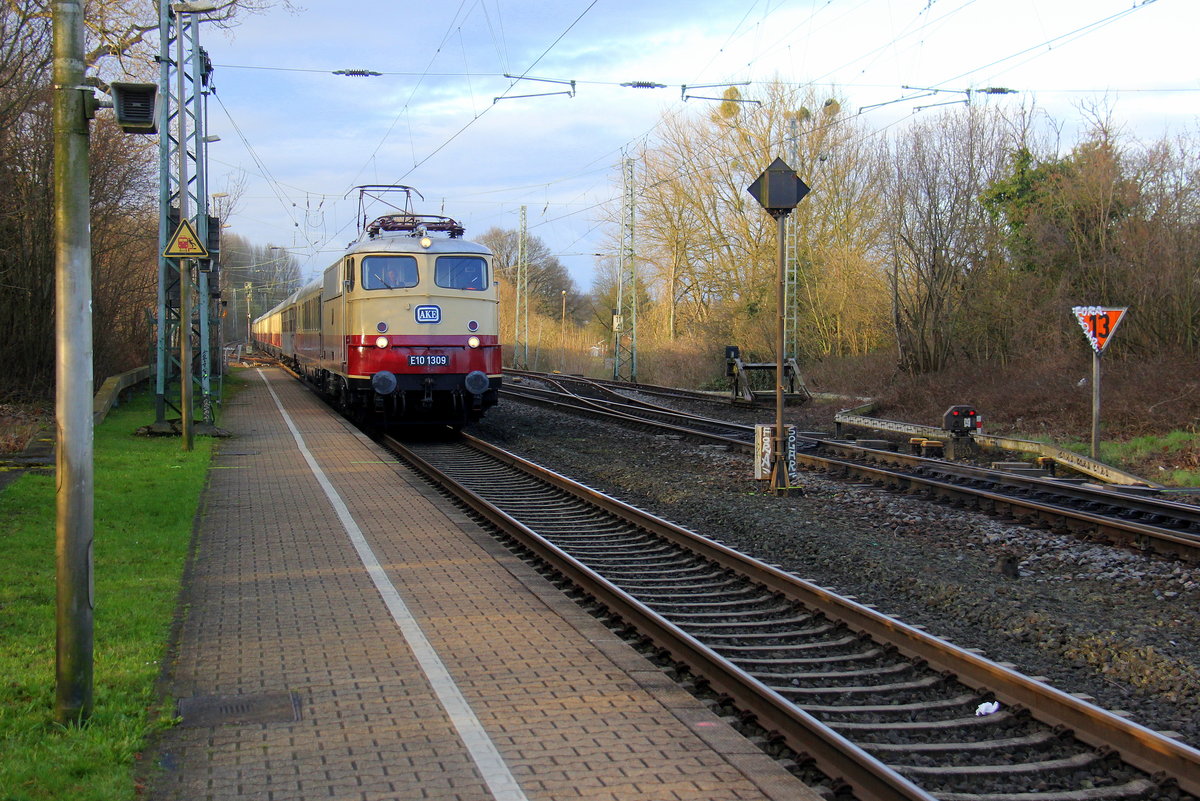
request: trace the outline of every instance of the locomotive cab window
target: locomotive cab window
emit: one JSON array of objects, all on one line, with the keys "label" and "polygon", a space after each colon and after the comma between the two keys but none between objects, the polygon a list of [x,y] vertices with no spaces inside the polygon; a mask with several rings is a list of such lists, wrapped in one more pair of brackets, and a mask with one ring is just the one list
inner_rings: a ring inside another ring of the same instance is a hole
[{"label": "locomotive cab window", "polygon": [[389,256],[368,256],[362,259],[363,281],[364,287],[369,290],[409,288],[418,285],[418,272],[415,258],[411,256]]},{"label": "locomotive cab window", "polygon": [[483,258],[475,256],[439,256],[436,261],[435,274],[435,282],[439,287],[452,289],[481,291],[487,289],[487,265]]}]

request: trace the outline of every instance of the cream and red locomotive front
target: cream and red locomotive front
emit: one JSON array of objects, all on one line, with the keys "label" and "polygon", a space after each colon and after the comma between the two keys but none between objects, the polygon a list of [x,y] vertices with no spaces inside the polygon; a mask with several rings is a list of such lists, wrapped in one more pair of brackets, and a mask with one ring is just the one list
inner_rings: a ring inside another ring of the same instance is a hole
[{"label": "cream and red locomotive front", "polygon": [[486,247],[463,239],[462,225],[442,215],[419,215],[407,211],[375,218],[338,261],[325,270],[322,278],[304,287],[252,323],[255,344],[290,365],[352,416],[369,417],[389,424],[462,425],[479,419],[498,399],[503,368],[498,333],[498,301],[494,257]]}]

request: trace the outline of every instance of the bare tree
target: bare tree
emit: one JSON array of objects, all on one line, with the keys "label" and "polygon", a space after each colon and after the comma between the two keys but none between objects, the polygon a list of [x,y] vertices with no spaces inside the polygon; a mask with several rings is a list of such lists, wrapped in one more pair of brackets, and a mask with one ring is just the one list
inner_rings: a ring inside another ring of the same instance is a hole
[{"label": "bare tree", "polygon": [[[83,55],[86,68],[96,68],[111,60],[117,62],[116,72],[128,75],[140,74],[152,64],[158,48],[159,9],[161,0],[92,0],[87,5],[84,18],[88,51]],[[204,21],[219,27],[233,27],[245,13],[257,13],[273,7],[293,8],[289,0],[215,0],[203,14]],[[52,3],[48,0],[2,0],[6,8],[16,14],[48,23],[52,15]],[[94,73],[93,79],[104,85],[98,73]]]},{"label": "bare tree", "polygon": [[[573,309],[578,307],[580,298],[576,285],[561,261],[539,237],[527,234],[525,246],[528,269],[526,280],[532,302],[542,313],[555,317],[559,316],[562,290],[567,290],[569,306]],[[477,237],[477,241],[487,246],[496,257],[499,278],[515,286],[518,275],[519,232],[494,227]]]},{"label": "bare tree", "polygon": [[[49,74],[52,6],[49,0],[0,0],[0,194],[6,201],[0,205],[0,362],[6,366],[2,393],[43,394],[51,390],[54,375],[52,157]],[[144,314],[153,293],[157,224],[150,199],[155,197],[155,155],[146,141],[123,136],[104,117],[92,124],[92,239],[94,248],[95,374],[99,379],[144,357],[137,344],[149,345]],[[147,0],[95,0],[87,6],[89,83],[103,87],[105,76],[152,75],[157,47],[158,3]],[[229,0],[207,15],[221,25],[232,25],[240,13],[288,3],[268,0]]]},{"label": "bare tree", "polygon": [[1131,283],[1127,303],[1138,311],[1130,320],[1132,333],[1140,339],[1141,348],[1177,350],[1189,354],[1200,352],[1200,144],[1198,131],[1188,135],[1156,142],[1136,158],[1135,167],[1139,189],[1138,208],[1125,227],[1122,252],[1130,265]]},{"label": "bare tree", "polygon": [[775,225],[746,192],[747,185],[778,155],[819,189],[794,211],[799,310],[803,356],[859,351],[876,345],[884,329],[878,305],[863,301],[882,285],[878,250],[881,177],[878,160],[855,121],[841,116],[841,102],[775,82],[767,86],[751,105],[727,94],[724,102],[706,115],[677,114],[662,121],[660,137],[644,153],[644,185],[638,199],[638,252],[660,303],[657,318],[665,339],[701,334],[711,339],[738,343],[747,351],[770,351],[774,328]]},{"label": "bare tree", "polygon": [[914,126],[894,139],[890,159],[893,169],[889,191],[891,270],[889,277],[894,329],[902,368],[912,372],[936,371],[948,365],[966,330],[962,327],[964,304],[993,254],[996,224],[977,198],[997,178],[1004,166],[1006,133],[998,115],[986,109],[966,108]]}]

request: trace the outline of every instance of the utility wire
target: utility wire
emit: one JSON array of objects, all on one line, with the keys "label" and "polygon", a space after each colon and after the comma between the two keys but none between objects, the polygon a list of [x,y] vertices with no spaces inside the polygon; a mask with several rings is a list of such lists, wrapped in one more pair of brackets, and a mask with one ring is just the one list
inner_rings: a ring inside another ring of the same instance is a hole
[{"label": "utility wire", "polygon": [[[394,183],[401,183],[409,175],[450,144],[495,106],[494,105],[485,108],[422,159],[416,163],[397,179]],[[532,69],[571,31],[596,4],[599,0],[593,0],[562,33],[540,54],[510,86],[501,93],[500,97],[506,96],[515,86],[519,80],[525,78]]]},{"label": "utility wire", "polygon": [[[931,85],[934,86],[942,86],[993,66],[1033,52],[1043,47],[1057,43],[1064,44],[1086,35],[1156,1],[1157,0],[1144,0],[1146,1],[1105,18],[1052,38],[1035,46],[1021,50],[985,65]],[[932,25],[942,21],[949,16],[976,2],[976,0],[967,0],[966,2],[943,15],[929,21],[915,30],[910,30],[895,37],[888,43],[857,58],[847,62],[847,66],[889,47],[893,46],[900,41]],[[477,114],[461,128],[453,134],[427,155],[412,166],[398,181],[402,180],[428,161],[455,140],[483,116],[490,109],[490,105]],[[421,73],[382,73],[389,75],[412,76],[420,76],[421,80],[430,77],[496,77],[496,73],[475,73],[470,71],[458,73],[434,73],[427,70]],[[532,64],[519,77],[525,77],[550,51],[592,8],[596,3],[592,2],[578,17]],[[566,214],[537,223],[534,227],[552,223],[602,206],[612,201],[612,198],[572,211]],[[864,135],[858,142],[864,141],[868,138],[880,135],[903,120],[895,120],[882,128]],[[810,134],[829,126],[839,124],[850,117],[839,115],[838,119],[822,125],[806,133]],[[648,138],[661,125],[661,121],[653,126],[644,134],[630,141]],[[570,180],[575,176],[569,176],[546,183],[535,184],[535,186],[548,186]],[[711,63],[736,35],[736,27],[734,32],[726,39],[726,45],[721,48],[709,63]],[[273,189],[278,197],[280,195],[274,181],[266,170],[265,166],[261,167],[273,185]],[[584,81],[578,81],[578,83],[601,84],[612,85],[616,82]],[[286,72],[286,68],[252,67],[236,67],[246,69],[276,69]],[[1177,90],[1128,90],[1131,91],[1196,91],[1192,89],[1179,89]],[[515,80],[502,95],[504,96],[511,92],[516,83]],[[817,86],[816,80],[799,85]],[[691,169],[703,168],[703,165],[692,164]],[[747,12],[739,26],[744,23],[751,12]],[[261,166],[261,160],[252,151],[252,155]],[[321,72],[318,70],[293,70],[305,72]],[[373,159],[379,150],[378,146],[371,157]],[[905,98],[899,98],[896,102],[902,102]],[[717,154],[713,151],[712,156],[717,159]],[[1064,91],[1086,91],[1084,90],[1060,90]],[[816,12],[808,18],[810,22]],[[708,147],[716,147],[715,142]],[[391,128],[385,138],[391,134]],[[779,45],[768,47],[769,50]],[[495,190],[499,191],[511,191],[509,190]],[[287,213],[291,216],[290,209]],[[593,229],[602,223],[598,223]]]},{"label": "utility wire", "polygon": [[[454,141],[487,113],[494,106],[487,106],[480,112],[423,158],[415,163],[392,183],[400,184],[412,173]],[[583,18],[596,4],[599,0],[593,0],[575,19],[525,70],[520,77],[512,81],[509,86],[501,95],[509,93],[519,80],[527,75]],[[403,108],[368,159],[368,163],[373,159],[390,135],[400,117],[415,95],[416,86]],[[344,231],[349,225],[343,225],[337,233]],[[459,19],[457,11],[451,26]],[[448,32],[443,41],[450,36]]]},{"label": "utility wire", "polygon": [[1152,4],[1158,0],[1142,0],[1142,2],[1103,18],[1047,40],[1043,42],[945,80],[933,85],[936,86],[957,81],[962,78],[1048,46],[1052,45],[1060,40],[1064,40],[1068,43],[1091,33]]},{"label": "utility wire", "polygon": [[300,228],[299,222],[293,214],[285,199],[279,183],[271,173],[265,162],[261,159],[223,102],[221,95],[213,93],[218,103],[236,134],[249,154],[273,193],[283,208],[285,213],[292,221],[295,227]]}]

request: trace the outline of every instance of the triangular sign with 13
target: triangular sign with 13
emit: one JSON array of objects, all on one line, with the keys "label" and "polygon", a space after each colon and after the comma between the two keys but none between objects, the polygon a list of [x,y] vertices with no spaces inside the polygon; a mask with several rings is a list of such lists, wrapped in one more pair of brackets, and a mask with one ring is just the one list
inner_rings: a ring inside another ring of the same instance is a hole
[{"label": "triangular sign with 13", "polygon": [[1103,352],[1127,310],[1126,308],[1106,308],[1098,306],[1077,306],[1072,309],[1081,327],[1096,353]]}]

